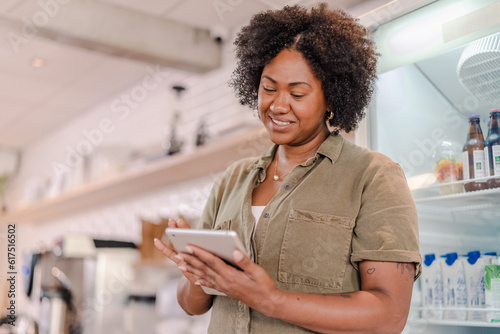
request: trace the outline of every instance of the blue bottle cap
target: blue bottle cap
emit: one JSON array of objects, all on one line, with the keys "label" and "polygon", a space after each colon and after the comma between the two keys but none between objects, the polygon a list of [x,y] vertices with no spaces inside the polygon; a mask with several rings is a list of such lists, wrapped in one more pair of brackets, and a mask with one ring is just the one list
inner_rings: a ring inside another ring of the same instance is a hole
[{"label": "blue bottle cap", "polygon": [[491,256],[498,256],[497,252],[488,252],[484,253],[484,255]]},{"label": "blue bottle cap", "polygon": [[458,257],[458,255],[455,251],[454,253],[450,253],[440,256],[447,259],[445,260],[446,264],[450,266],[454,264]]},{"label": "blue bottle cap", "polygon": [[424,263],[426,266],[430,266],[434,261],[436,257],[435,254],[426,254],[424,257]]},{"label": "blue bottle cap", "polygon": [[467,117],[470,119],[474,118],[478,118],[481,117],[477,114],[472,114]]},{"label": "blue bottle cap", "polygon": [[474,265],[476,263],[480,256],[480,252],[478,251],[471,251],[467,253],[468,258],[467,261],[472,265]]}]

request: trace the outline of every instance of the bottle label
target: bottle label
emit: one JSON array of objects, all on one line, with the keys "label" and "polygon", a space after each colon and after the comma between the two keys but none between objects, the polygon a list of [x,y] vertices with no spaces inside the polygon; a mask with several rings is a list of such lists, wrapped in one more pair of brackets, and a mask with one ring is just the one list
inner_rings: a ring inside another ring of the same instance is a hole
[{"label": "bottle label", "polygon": [[433,284],[434,282],[433,291],[434,293],[432,301],[434,307],[442,307],[443,305],[444,300],[443,283],[441,270],[438,266],[436,270],[435,269],[434,279]]},{"label": "bottle label", "polygon": [[469,162],[469,156],[468,151],[464,151],[462,154],[463,170],[463,178],[464,180],[468,180],[470,179]]},{"label": "bottle label", "polygon": [[493,162],[494,174],[496,176],[500,176],[500,145],[493,145],[492,148],[492,156],[491,158]]},{"label": "bottle label", "polygon": [[467,306],[467,293],[466,288],[465,275],[464,270],[460,267],[459,267],[456,274],[455,278],[456,296],[456,305],[460,307],[460,306],[465,307]]},{"label": "bottle label", "polygon": [[490,176],[490,163],[489,150],[486,146],[484,151],[485,161],[485,176],[488,177]]},{"label": "bottle label", "polygon": [[473,177],[476,178],[481,178],[486,176],[485,173],[485,159],[484,150],[474,150],[473,152],[474,172]]}]

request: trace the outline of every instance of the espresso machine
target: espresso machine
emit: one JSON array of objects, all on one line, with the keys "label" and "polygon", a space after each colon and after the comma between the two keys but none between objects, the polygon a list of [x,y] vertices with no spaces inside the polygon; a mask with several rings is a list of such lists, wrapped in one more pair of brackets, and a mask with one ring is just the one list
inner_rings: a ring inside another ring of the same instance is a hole
[{"label": "espresso machine", "polygon": [[25,259],[23,269],[24,291],[34,303],[39,303],[38,307],[39,311],[38,326],[40,334],[107,334],[124,333],[118,325],[123,323],[123,311],[128,295],[127,291],[134,278],[134,271],[133,266],[141,256],[132,242],[93,239],[82,235],[67,235],[52,249],[38,249],[34,251],[25,253]]}]

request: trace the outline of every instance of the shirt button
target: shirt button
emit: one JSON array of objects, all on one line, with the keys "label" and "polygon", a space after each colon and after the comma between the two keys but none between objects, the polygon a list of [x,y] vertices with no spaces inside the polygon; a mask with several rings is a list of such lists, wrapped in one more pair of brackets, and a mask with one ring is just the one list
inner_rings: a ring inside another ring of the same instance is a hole
[{"label": "shirt button", "polygon": [[290,185],[288,184],[287,184],[283,187],[287,190],[290,189]]},{"label": "shirt button", "polygon": [[263,217],[266,218],[270,217],[269,216],[269,213],[266,212]]}]

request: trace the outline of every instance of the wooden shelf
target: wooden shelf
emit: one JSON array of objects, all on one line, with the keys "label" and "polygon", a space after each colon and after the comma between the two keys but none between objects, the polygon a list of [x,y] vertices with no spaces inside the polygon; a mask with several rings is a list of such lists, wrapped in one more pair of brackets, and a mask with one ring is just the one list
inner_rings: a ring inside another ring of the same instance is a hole
[{"label": "wooden shelf", "polygon": [[189,152],[182,153],[149,163],[141,167],[127,171],[110,178],[89,183],[65,193],[55,198],[48,199],[23,207],[18,208],[0,217],[0,223],[7,223],[42,222],[93,209],[140,194],[190,179],[205,176],[222,171],[231,163],[241,158],[260,155],[271,143],[264,128],[256,129],[231,137],[225,138]]}]

